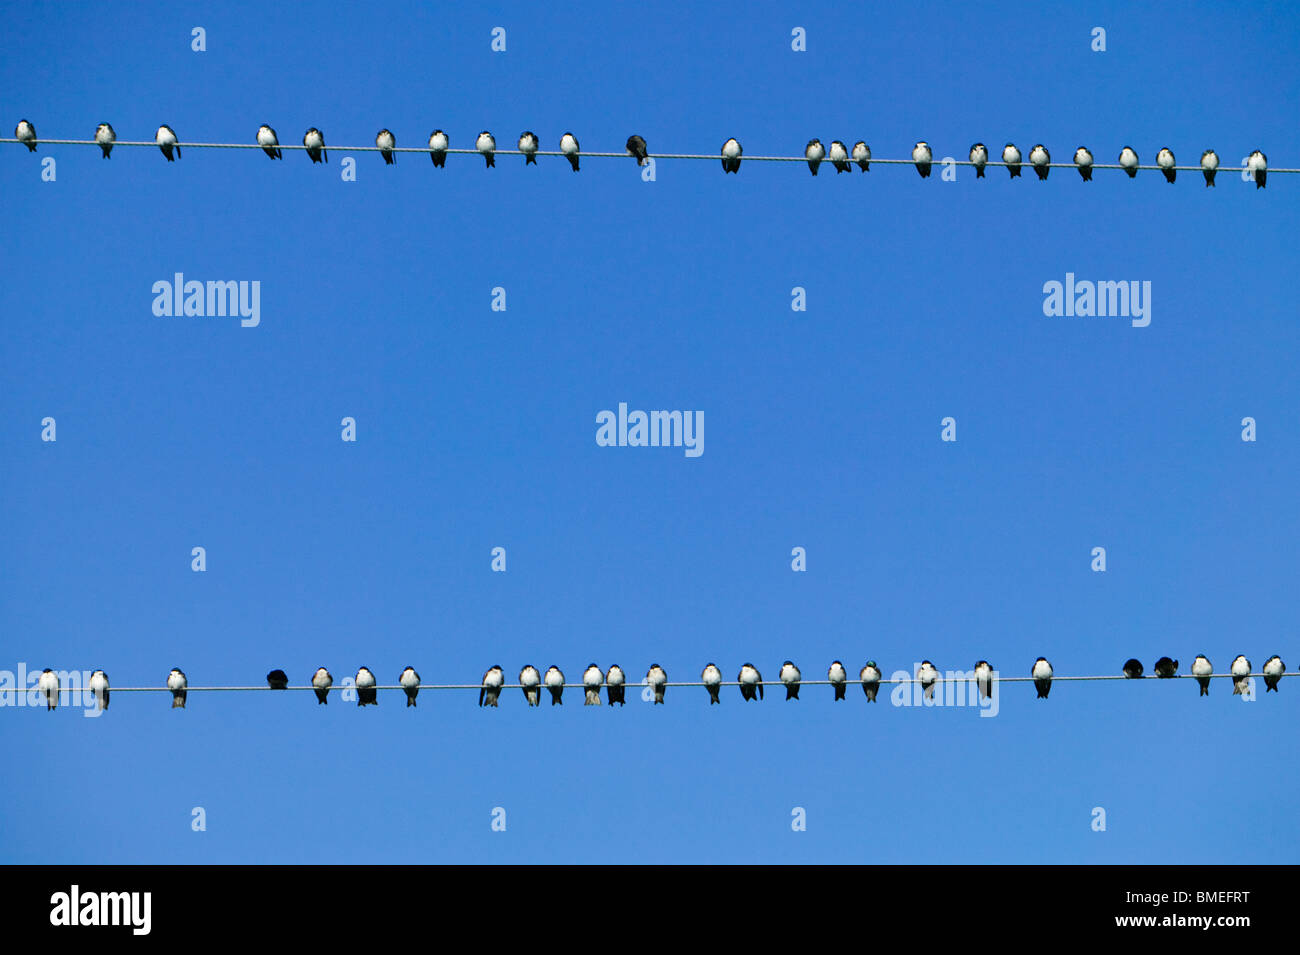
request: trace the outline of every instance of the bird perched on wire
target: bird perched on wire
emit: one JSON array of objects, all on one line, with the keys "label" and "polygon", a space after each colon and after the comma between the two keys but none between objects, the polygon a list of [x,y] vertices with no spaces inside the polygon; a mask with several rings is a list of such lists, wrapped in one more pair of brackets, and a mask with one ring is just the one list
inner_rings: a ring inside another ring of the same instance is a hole
[{"label": "bird perched on wire", "polygon": [[1173,660],[1165,655],[1158,659],[1154,665],[1154,670],[1158,678],[1171,678],[1176,675],[1179,664],[1177,660]]},{"label": "bird perched on wire", "polygon": [[1053,669],[1050,663],[1043,657],[1038,657],[1031,670],[1037,692],[1037,698],[1048,699],[1053,673]]},{"label": "bird perched on wire", "polygon": [[1176,177],[1176,162],[1174,154],[1168,147],[1162,147],[1157,154],[1157,163],[1168,183],[1175,183]]},{"label": "bird perched on wire", "polygon": [[518,148],[525,158],[525,164],[536,164],[536,156],[539,146],[538,138],[532,131],[525,131],[520,136],[518,142]]},{"label": "bird perched on wire", "polygon": [[318,701],[318,705],[327,704],[328,692],[333,683],[332,676],[324,666],[318,668],[313,675],[311,681],[315,695]]},{"label": "bird perched on wire", "polygon": [[520,670],[519,681],[523,693],[529,706],[534,707],[539,705],[541,677],[536,667],[531,665],[526,665]]},{"label": "bird perched on wire", "polygon": [[449,147],[449,140],[447,134],[440,129],[435,129],[428,138],[428,143],[432,163],[437,168],[444,168],[447,156],[447,151]]},{"label": "bird perched on wire", "polygon": [[616,703],[621,706],[625,705],[626,676],[621,667],[616,664],[610,666],[605,676],[606,690],[608,703],[612,706]]},{"label": "bird perched on wire", "polygon": [[583,683],[585,696],[583,705],[601,705],[600,694],[600,688],[603,682],[603,675],[599,667],[593,661],[583,674]]},{"label": "bird perched on wire", "polygon": [[552,706],[562,704],[562,694],[565,682],[563,673],[557,666],[553,665],[547,669],[544,679],[545,684],[550,692],[552,697]]},{"label": "bird perched on wire", "polygon": [[408,665],[399,676],[399,684],[406,694],[406,707],[412,707],[417,705],[416,698],[419,691],[421,680],[418,672]]},{"label": "bird perched on wire", "polygon": [[369,668],[362,666],[356,675],[354,682],[356,688],[358,706],[377,705],[377,682],[372,672]]},{"label": "bird perched on wire", "polygon": [[184,708],[187,700],[187,678],[183,671],[178,668],[173,668],[169,673],[166,682],[166,688],[172,692],[172,708]]},{"label": "bird perched on wire", "polygon": [[763,686],[761,674],[751,663],[744,663],[737,677],[743,699],[747,701],[763,698]]},{"label": "bird perched on wire", "polygon": [[653,689],[653,704],[663,704],[666,690],[667,676],[663,668],[655,662],[647,671],[646,680],[647,685]]},{"label": "bird perched on wire", "polygon": [[1206,187],[1215,187],[1215,177],[1219,164],[1219,158],[1213,149],[1208,149],[1203,152],[1201,159],[1201,168],[1205,179]]},{"label": "bird perched on wire", "polygon": [[266,154],[273,160],[282,159],[282,151],[279,147],[277,133],[268,125],[264,124],[257,130],[256,141]]},{"label": "bird perched on wire", "polygon": [[915,144],[912,153],[912,158],[919,174],[923,178],[929,178],[931,171],[932,151],[926,142],[922,141]]},{"label": "bird perched on wire", "polygon": [[1031,150],[1029,158],[1040,181],[1046,180],[1050,171],[1050,153],[1044,145],[1040,144],[1036,144]]},{"label": "bird perched on wire", "polygon": [[720,703],[719,695],[722,678],[720,670],[714,663],[710,662],[702,670],[701,679],[710,696],[710,705]]},{"label": "bird perched on wire", "polygon": [[60,685],[58,674],[46,667],[38,679],[37,689],[39,697],[43,699],[47,706],[47,712],[51,711],[59,705]]},{"label": "bird perched on wire", "polygon": [[863,141],[859,141],[852,147],[851,157],[853,161],[857,163],[862,172],[868,172],[871,156],[871,151],[869,146]]},{"label": "bird perched on wire", "polygon": [[494,665],[484,673],[480,690],[479,707],[497,707],[500,692],[504,682],[504,674],[502,668],[498,665]]},{"label": "bird perched on wire", "polygon": [[991,698],[991,693],[994,675],[994,671],[988,661],[979,660],[974,669],[974,677],[978,691],[983,698]]},{"label": "bird perched on wire", "polygon": [[981,142],[971,145],[969,152],[969,159],[975,170],[977,178],[986,178],[986,172],[985,171],[988,160],[988,151],[986,146]]},{"label": "bird perched on wire", "polygon": [[395,164],[395,155],[393,151],[395,147],[395,137],[393,133],[386,128],[380,130],[376,136],[375,142],[380,151],[385,163],[389,165]]},{"label": "bird perched on wire", "polygon": [[155,138],[156,143],[167,160],[171,162],[181,157],[181,151],[175,131],[168,124],[163,124],[158,128]]},{"label": "bird perched on wire", "polygon": [[1267,157],[1259,150],[1254,150],[1247,159],[1247,168],[1251,173],[1257,189],[1265,188],[1267,173]]},{"label": "bird perched on wire", "polygon": [[834,695],[833,699],[837,701],[845,699],[845,695],[847,678],[847,674],[841,662],[835,659],[828,669],[828,679],[834,690]]},{"label": "bird perched on wire", "polygon": [[1144,674],[1144,668],[1142,663],[1135,658],[1131,658],[1124,663],[1122,670],[1124,676],[1129,679],[1133,679],[1142,678]]},{"label": "bird perched on wire", "polygon": [[1277,693],[1279,681],[1285,672],[1285,665],[1278,654],[1274,654],[1264,664],[1262,670],[1264,681],[1266,685],[1266,692],[1272,691]]},{"label": "bird perched on wire", "polygon": [[1018,148],[1012,143],[1007,143],[1004,147],[1002,158],[1008,169],[1009,173],[1009,178],[1016,178],[1021,176],[1021,154]]},{"label": "bird perched on wire", "polygon": [[818,138],[814,138],[807,143],[805,150],[805,156],[812,175],[815,176],[818,174],[818,168],[825,155],[825,149]]},{"label": "bird perched on wire", "polygon": [[1092,177],[1093,155],[1086,147],[1081,146],[1076,149],[1074,156],[1074,160],[1083,181],[1091,181]]},{"label": "bird perched on wire", "polygon": [[99,709],[104,710],[108,709],[110,693],[109,681],[106,674],[103,670],[95,670],[91,675],[87,684],[87,688],[91,691]]},{"label": "bird perched on wire", "polygon": [[494,157],[495,145],[495,140],[492,134],[487,131],[483,131],[478,136],[476,140],[475,147],[485,158],[485,168],[493,168],[495,165]]},{"label": "bird perched on wire", "polygon": [[743,150],[740,143],[734,138],[729,138],[723,145],[721,151],[723,173],[738,173],[740,166]]},{"label": "bird perched on wire", "polygon": [[328,162],[323,135],[319,129],[311,127],[304,133],[303,142],[307,155],[313,164]]},{"label": "bird perched on wire", "polygon": [[95,141],[101,148],[103,158],[110,158],[112,149],[116,138],[115,132],[111,124],[105,123],[100,123],[97,127],[95,137]]},{"label": "bird perched on wire", "polygon": [[881,672],[874,660],[868,660],[860,670],[860,678],[864,692],[869,702],[876,702],[877,695],[882,677]]},{"label": "bird perched on wire", "polygon": [[1210,683],[1210,677],[1213,672],[1213,667],[1204,654],[1198,654],[1191,667],[1191,673],[1196,678],[1200,688],[1199,696],[1207,696]]},{"label": "bird perched on wire", "polygon": [[925,698],[933,700],[935,687],[939,679],[939,673],[930,661],[926,660],[921,663],[918,673],[918,679]]},{"label": "bird perched on wire", "polygon": [[20,120],[15,129],[15,139],[26,145],[30,152],[37,152],[37,137],[34,125],[25,119]]},{"label": "bird perched on wire", "polygon": [[267,674],[266,679],[269,687],[274,690],[283,690],[287,689],[288,683],[288,676],[282,669],[274,669]]},{"label": "bird perched on wire", "polygon": [[626,142],[626,149],[629,154],[633,156],[639,166],[644,165],[648,158],[648,153],[646,141],[639,135],[631,135]]},{"label": "bird perched on wire", "polygon": [[850,172],[851,168],[848,161],[849,157],[847,148],[843,142],[834,139],[830,145],[828,157],[836,169],[837,173]]},{"label": "bird perched on wire", "polygon": [[797,666],[787,659],[779,670],[779,678],[784,685],[787,693],[786,700],[798,699],[801,674]]},{"label": "bird perched on wire", "polygon": [[1124,146],[1118,158],[1119,165],[1121,166],[1130,178],[1135,178],[1139,163],[1139,158],[1135,150],[1128,146]]},{"label": "bird perched on wire", "polygon": [[1230,669],[1234,685],[1234,695],[1244,695],[1249,687],[1249,677],[1251,670],[1251,665],[1248,659],[1243,655],[1238,655],[1232,662]]},{"label": "bird perched on wire", "polygon": [[566,132],[562,137],[560,143],[560,151],[568,160],[574,172],[579,172],[580,156],[580,147],[578,141],[571,132]]}]

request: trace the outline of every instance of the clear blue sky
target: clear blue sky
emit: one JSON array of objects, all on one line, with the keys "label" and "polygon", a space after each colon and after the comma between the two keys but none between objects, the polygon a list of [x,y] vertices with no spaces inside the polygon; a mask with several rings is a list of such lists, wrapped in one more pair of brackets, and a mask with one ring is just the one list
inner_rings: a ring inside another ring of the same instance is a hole
[{"label": "clear blue sky", "polygon": [[[1,668],[106,669],[115,685],[159,684],[178,665],[195,685],[257,682],[275,666],[302,683],[323,663],[339,681],[365,663],[387,684],[409,663],[429,682],[475,682],[489,665],[560,664],[573,684],[590,661],[693,680],[710,659],[730,678],[749,659],[771,680],[786,657],[819,679],[830,661],[967,669],[980,657],[1019,677],[1041,653],[1060,675],[1117,672],[1125,658],[1208,654],[1219,671],[1238,653],[1297,664],[1297,322],[1294,233],[1300,177],[1275,175],[1261,192],[1233,172],[1253,148],[1295,167],[1300,13],[1288,4],[1052,5],[1017,3],[874,7],[493,4],[490,8],[147,4],[114,7],[9,3],[2,9],[4,136],[25,116],[45,138],[88,138],[101,120],[132,141],[169,122],[183,140],[249,142],[264,121],[292,145],[314,124],[330,143],[368,145],[384,125],[411,146],[440,126],[463,148],[485,127],[506,147],[527,127],[550,149],[571,129],[586,150],[618,150],[634,131],[656,152],[714,152],[732,135],[752,154],[799,154],[808,138],[867,140],[877,157],[905,157],[918,139],[961,159],[972,142],[1046,144],[1061,162],[1082,142],[1107,163],[1128,143],[1149,163],[1166,143],[1188,164],[1212,145],[1225,166],[1213,191],[1190,171],[1169,187],[1156,173],[972,178],[946,183],[898,166],[811,177],[801,165],[669,162],[644,183],[631,160],[481,162],[356,153],[357,182],[302,155],[188,149],[171,165],[155,150],[0,146],[6,317],[0,329]],[[9,862],[474,861],[1297,862],[1297,680],[1247,706],[1220,680],[1202,700],[1191,681],[1057,685],[1044,703],[1024,684],[1003,686],[999,714],[867,705],[857,685],[837,704],[826,686],[743,706],[734,687],[712,708],[702,688],[669,690],[666,707],[584,708],[572,690],[564,706],[527,710],[517,690],[485,712],[470,693],[426,693],[413,711],[393,692],[366,710],[301,694],[193,694],[183,713],[160,695],[116,695],[106,717],[0,708],[0,740],[12,771],[0,803],[0,853]],[[704,410],[706,451],[596,447],[595,413],[618,406]],[[1042,285],[1066,276],[1152,282],[1152,323],[1044,317]],[[151,285],[173,276],[261,281],[261,323],[153,316]],[[507,547],[508,572],[489,571],[492,547]],[[791,547],[807,547],[808,572],[791,572]],[[340,441],[341,417],[357,418],[359,441]],[[942,417],[957,418],[958,442],[939,441]],[[57,418],[57,444],[40,441],[42,417]],[[1089,570],[1092,547],[1107,547],[1108,571]],[[507,28],[507,53],[489,50],[492,27]],[[207,548],[207,573],[189,570],[194,545]],[[1258,442],[1240,441],[1242,417],[1258,420]],[[1090,50],[1091,27],[1108,29],[1106,53]],[[207,52],[190,51],[191,27],[207,29]],[[792,27],[807,29],[808,52],[790,51]],[[57,182],[40,181],[44,156],[57,157]],[[807,289],[808,311],[790,310],[792,287]],[[507,312],[489,309],[493,287],[507,289]],[[207,832],[190,831],[194,806],[207,810]]]}]

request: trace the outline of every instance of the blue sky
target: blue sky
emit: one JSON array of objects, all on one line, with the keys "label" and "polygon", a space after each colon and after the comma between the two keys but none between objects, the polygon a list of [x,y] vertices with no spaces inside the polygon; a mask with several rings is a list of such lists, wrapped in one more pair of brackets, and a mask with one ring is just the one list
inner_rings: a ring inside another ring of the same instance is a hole
[{"label": "blue sky", "polygon": [[[803,165],[661,161],[647,183],[630,160],[481,161],[330,151],[330,163],[194,148],[170,165],[152,148],[0,147],[8,315],[0,332],[1,668],[105,669],[117,686],[158,684],[178,665],[195,685],[255,683],[277,666],[302,683],[323,663],[338,681],[367,664],[387,684],[409,663],[429,682],[476,682],[488,666],[560,665],[574,684],[589,661],[692,680],[713,659],[729,678],[749,659],[771,680],[787,657],[819,679],[830,661],[967,669],[980,657],[1019,677],[1041,653],[1061,675],[1117,672],[1125,658],[1207,654],[1221,672],[1237,653],[1296,664],[1297,444],[1296,177],[1276,174],[1258,191],[1234,171],[1254,148],[1294,168],[1300,14],[1294,6],[937,4],[878,8],[491,4],[488,8],[142,4],[118,9],[7,3],[0,21],[26,52],[0,61],[5,136],[25,116],[45,138],[89,138],[100,120],[136,141],[168,122],[184,141],[248,142],[263,121],[293,145],[312,124],[338,145],[369,145],[381,126],[413,146],[441,126],[461,148],[489,128],[503,148],[531,128],[549,150],[571,129],[587,151],[618,150],[634,131],[655,151],[714,153],[733,135],[750,155],[799,154],[808,138],[866,140],[878,158],[905,158],[918,138],[959,159],[972,142],[1045,144],[1064,162],[1081,142],[1107,163],[1128,143],[1149,163],[1163,144],[1191,164],[1210,146],[1223,158],[1218,186],[1102,171],[1087,185],[1073,172],[922,180],[906,166],[812,178]],[[0,707],[0,741],[21,773],[0,799],[0,852],[8,862],[733,861],[1295,863],[1299,681],[1246,705],[1220,680],[1202,700],[1191,681],[1057,685],[1045,703],[1025,684],[1004,685],[996,719],[969,708],[904,708],[808,686],[798,701],[742,705],[734,687],[712,708],[702,688],[669,689],[666,705],[525,707],[517,690],[483,711],[469,692],[426,693],[413,711],[391,692],[375,708],[315,704],[309,694],[193,694],[183,713],[158,694],[118,694],[105,718]],[[595,415],[619,404],[705,412],[705,452],[596,446]],[[153,316],[151,286],[174,275],[261,282],[261,323]],[[1042,286],[1067,275],[1152,282],[1152,322],[1044,316]],[[207,548],[207,572],[190,571],[191,547]],[[494,546],[507,547],[507,573],[490,572]],[[358,441],[340,441],[341,417],[357,419]],[[1092,547],[1107,548],[1107,572],[1090,571]],[[791,572],[793,546],[807,548],[807,572]],[[43,417],[57,419],[57,443],[40,441]],[[957,419],[957,442],[939,440],[943,417]],[[190,50],[193,26],[207,29],[207,52]],[[806,28],[808,52],[790,50],[793,27]],[[807,312],[791,311],[791,288],[806,288]],[[1107,29],[1107,52],[1090,49],[1092,27]],[[1240,440],[1244,416],[1257,419],[1258,441]],[[506,28],[507,52],[490,51],[494,26]],[[343,156],[356,158],[357,181],[340,180]]]}]

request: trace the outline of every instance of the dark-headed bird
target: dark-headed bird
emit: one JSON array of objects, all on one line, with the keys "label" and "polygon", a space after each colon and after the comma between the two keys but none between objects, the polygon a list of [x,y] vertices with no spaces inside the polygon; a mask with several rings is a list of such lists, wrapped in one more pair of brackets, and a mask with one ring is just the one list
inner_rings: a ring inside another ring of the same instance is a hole
[{"label": "dark-headed bird", "polygon": [[917,676],[925,698],[933,699],[936,685],[939,680],[939,673],[930,661],[926,660],[921,663]]},{"label": "dark-headed bird", "polygon": [[311,127],[304,133],[303,142],[307,155],[313,164],[324,162],[328,162],[323,135],[319,129]]},{"label": "dark-headed bird", "polygon": [[1031,150],[1029,158],[1040,181],[1046,180],[1050,171],[1050,154],[1046,147],[1041,144],[1036,144]]},{"label": "dark-headed bird", "polygon": [[1004,148],[1002,158],[1008,169],[1010,178],[1021,177],[1021,154],[1018,148],[1012,143],[1007,143]]},{"label": "dark-headed bird", "polygon": [[1254,150],[1247,159],[1247,168],[1251,173],[1257,189],[1265,188],[1267,173],[1267,157],[1259,150]]},{"label": "dark-headed bird", "polygon": [[798,699],[801,674],[797,666],[787,659],[779,670],[779,678],[784,685],[787,693],[786,700]]},{"label": "dark-headed bird", "polygon": [[805,156],[812,175],[815,176],[818,174],[818,168],[825,155],[825,149],[818,138],[814,138],[807,143],[805,150]]},{"label": "dark-headed bird", "polygon": [[530,707],[538,706],[540,701],[540,686],[541,680],[539,672],[535,666],[527,665],[520,670],[519,681],[527,702]]},{"label": "dark-headed bird", "polygon": [[1201,159],[1201,167],[1207,187],[1211,187],[1215,186],[1215,177],[1219,164],[1219,158],[1213,149],[1208,149],[1203,152]]},{"label": "dark-headed bird", "polygon": [[20,120],[15,129],[15,139],[25,144],[30,152],[37,152],[37,137],[34,125],[25,119]]},{"label": "dark-headed bird", "polygon": [[1130,178],[1135,178],[1139,164],[1139,158],[1135,150],[1128,146],[1124,146],[1121,151],[1118,158],[1119,165],[1121,166]]},{"label": "dark-headed bird", "polygon": [[408,665],[401,673],[398,681],[406,695],[407,707],[417,706],[416,698],[419,691],[421,680],[418,672]]},{"label": "dark-headed bird", "polygon": [[1176,676],[1179,662],[1163,655],[1154,665],[1154,670],[1158,678],[1168,679]]},{"label": "dark-headed bird", "polygon": [[277,134],[269,125],[263,124],[258,129],[256,136],[256,142],[272,160],[282,159],[282,151],[279,147]]},{"label": "dark-headed bird", "polygon": [[571,132],[566,132],[562,137],[560,143],[560,151],[569,161],[574,172],[579,172],[580,154],[580,147],[578,141]]},{"label": "dark-headed bird", "polygon": [[553,665],[548,668],[545,674],[544,680],[545,684],[552,696],[552,706],[562,704],[562,694],[565,682],[564,676],[561,670],[557,666]]},{"label": "dark-headed bird", "polygon": [[834,691],[834,700],[844,700],[847,680],[847,674],[841,662],[835,659],[828,669],[828,679],[833,687]]},{"label": "dark-headed bird", "polygon": [[1090,151],[1085,147],[1081,146],[1076,149],[1074,156],[1074,161],[1083,181],[1091,181],[1092,177],[1093,156]]},{"label": "dark-headed bird", "polygon": [[168,675],[166,682],[167,689],[171,691],[173,697],[172,708],[184,708],[187,700],[187,678],[183,671],[178,668],[173,668]]},{"label": "dark-headed bird", "polygon": [[485,168],[492,168],[496,165],[494,159],[495,143],[494,136],[488,131],[482,131],[476,139],[475,148],[485,157]]},{"label": "dark-headed bird", "polygon": [[99,709],[106,710],[109,704],[109,683],[106,673],[102,670],[95,670],[86,685],[93,695]]},{"label": "dark-headed bird", "polygon": [[1247,691],[1251,669],[1250,661],[1243,655],[1238,655],[1231,663],[1230,670],[1234,685],[1234,695],[1243,695]]},{"label": "dark-headed bird", "polygon": [[47,706],[47,711],[51,711],[59,705],[60,683],[58,675],[49,668],[45,668],[38,679],[38,694],[45,702]]},{"label": "dark-headed bird", "polygon": [[971,146],[969,153],[969,159],[975,170],[977,178],[985,178],[985,170],[988,160],[988,151],[986,146],[981,142]]},{"label": "dark-headed bird", "polygon": [[702,670],[701,679],[710,696],[710,705],[721,702],[719,696],[722,677],[720,670],[714,663],[710,662]]},{"label": "dark-headed bird", "polygon": [[978,692],[984,698],[991,698],[991,694],[994,672],[988,661],[979,660],[974,669],[974,676]]},{"label": "dark-headed bird", "polygon": [[843,142],[834,139],[830,145],[828,157],[835,167],[837,173],[850,172],[851,168],[848,161],[849,157],[847,148]]},{"label": "dark-headed bird", "polygon": [[734,138],[730,138],[723,145],[721,151],[723,173],[738,173],[740,167],[743,150],[740,143]]},{"label": "dark-headed bird", "polygon": [[1285,665],[1278,654],[1274,654],[1265,663],[1262,668],[1263,678],[1266,685],[1266,692],[1272,691],[1277,693],[1279,681],[1285,672]]},{"label": "dark-headed bird", "polygon": [[525,158],[525,164],[536,164],[536,156],[539,146],[538,138],[532,131],[525,131],[520,136],[518,140],[518,148]]},{"label": "dark-headed bird", "polygon": [[1135,658],[1130,658],[1124,664],[1122,670],[1124,676],[1129,679],[1133,679],[1142,678],[1144,674],[1144,667],[1142,663]]},{"label": "dark-headed bird", "polygon": [[1191,667],[1191,672],[1198,682],[1200,689],[1200,696],[1207,696],[1213,669],[1212,665],[1205,655],[1198,653]]},{"label": "dark-headed bird", "polygon": [[626,142],[626,150],[636,161],[639,166],[644,164],[648,158],[648,154],[646,141],[640,135],[631,135]]},{"label": "dark-headed bird", "polygon": [[115,132],[111,124],[105,123],[100,123],[97,127],[95,135],[95,141],[101,148],[103,158],[110,158],[111,153],[116,137]]},{"label": "dark-headed bird", "polygon": [[495,665],[486,670],[483,676],[480,690],[479,707],[497,707],[500,693],[504,682],[504,674],[502,669],[499,665]]},{"label": "dark-headed bird", "polygon": [[1174,154],[1168,147],[1162,147],[1157,154],[1157,164],[1160,168],[1168,183],[1174,183],[1176,179],[1176,162]]},{"label": "dark-headed bird", "polygon": [[274,690],[282,690],[287,689],[289,680],[287,674],[282,669],[274,669],[267,674],[266,679],[269,687]]},{"label": "dark-headed bird", "polygon": [[593,661],[584,672],[582,680],[584,689],[584,705],[601,705],[600,694],[600,689],[603,682],[603,673]]},{"label": "dark-headed bird", "polygon": [[625,705],[626,676],[622,668],[616,664],[610,666],[606,673],[605,680],[607,699],[610,706],[617,704],[621,706]]},{"label": "dark-headed bird", "polygon": [[738,679],[743,699],[747,701],[763,698],[763,686],[761,674],[751,663],[745,663],[739,672]]},{"label": "dark-headed bird", "polygon": [[433,165],[438,168],[443,168],[446,162],[449,140],[447,134],[440,129],[435,129],[428,138],[428,144]]},{"label": "dark-headed bird", "polygon": [[357,706],[377,705],[377,681],[369,667],[361,666],[358,671],[354,681],[357,693]]},{"label": "dark-headed bird", "polygon": [[170,162],[181,157],[181,150],[176,133],[169,125],[163,124],[157,129],[155,140],[166,159]]},{"label": "dark-headed bird", "polygon": [[871,158],[871,151],[869,146],[863,141],[859,141],[852,147],[851,157],[853,161],[857,163],[862,172],[868,172]]},{"label": "dark-headed bird", "polygon": [[912,153],[912,159],[921,178],[929,178],[931,170],[932,151],[926,142],[922,141],[915,144]]},{"label": "dark-headed bird", "polygon": [[653,689],[653,704],[663,704],[666,688],[667,678],[665,670],[658,664],[654,662],[646,673],[646,684]]},{"label": "dark-headed bird", "polygon": [[875,702],[881,681],[882,674],[874,660],[869,660],[860,671],[860,679],[868,702]]},{"label": "dark-headed bird", "polygon": [[1037,698],[1048,699],[1053,673],[1053,669],[1050,663],[1043,657],[1038,657],[1030,671],[1037,691]]},{"label": "dark-headed bird", "polygon": [[395,147],[395,137],[393,133],[386,128],[380,130],[376,136],[375,142],[383,157],[385,164],[395,164],[395,155],[393,151]]},{"label": "dark-headed bird", "polygon": [[318,704],[327,704],[328,691],[332,684],[332,676],[324,666],[318,668],[312,676],[311,681]]}]

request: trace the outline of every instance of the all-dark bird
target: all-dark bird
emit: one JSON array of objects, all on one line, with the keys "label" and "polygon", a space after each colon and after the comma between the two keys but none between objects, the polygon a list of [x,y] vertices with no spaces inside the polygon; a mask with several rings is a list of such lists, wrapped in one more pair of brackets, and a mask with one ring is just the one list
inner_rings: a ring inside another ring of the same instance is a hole
[{"label": "all-dark bird", "polygon": [[633,156],[639,166],[644,164],[648,158],[648,153],[646,141],[640,135],[633,135],[628,138],[626,145],[626,149],[629,154]]},{"label": "all-dark bird", "polygon": [[1155,661],[1154,668],[1157,677],[1167,679],[1176,676],[1177,670],[1179,665],[1178,661],[1164,656]]},{"label": "all-dark bird", "polygon": [[282,669],[274,669],[267,674],[266,679],[269,687],[274,690],[283,690],[287,689],[289,680],[287,674]]},{"label": "all-dark bird", "polygon": [[1142,678],[1144,674],[1144,667],[1142,663],[1135,658],[1131,658],[1124,663],[1122,670],[1124,676],[1129,679],[1133,679]]}]

